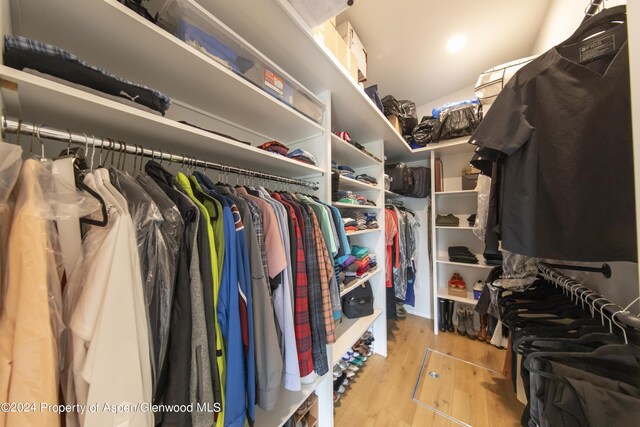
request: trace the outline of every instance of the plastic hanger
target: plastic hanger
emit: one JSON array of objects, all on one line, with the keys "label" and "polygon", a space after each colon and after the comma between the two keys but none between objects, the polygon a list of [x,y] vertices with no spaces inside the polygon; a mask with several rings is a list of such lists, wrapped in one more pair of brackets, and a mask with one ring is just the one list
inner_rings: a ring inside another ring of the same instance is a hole
[{"label": "plastic hanger", "polygon": [[560,44],[559,46],[565,46],[582,41],[596,33],[618,26],[622,20],[622,22],[626,22],[626,6],[622,5],[610,8],[609,8],[597,14],[582,22],[581,24],[570,37]]}]

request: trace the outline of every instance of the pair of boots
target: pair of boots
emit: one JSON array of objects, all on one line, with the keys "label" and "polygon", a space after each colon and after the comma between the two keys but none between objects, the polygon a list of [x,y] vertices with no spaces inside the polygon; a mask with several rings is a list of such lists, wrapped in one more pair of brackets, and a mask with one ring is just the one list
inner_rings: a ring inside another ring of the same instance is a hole
[{"label": "pair of boots", "polygon": [[454,332],[453,317],[454,306],[454,302],[447,299],[440,298],[438,299],[439,307],[439,330],[442,332],[448,331],[449,332]]},{"label": "pair of boots", "polygon": [[462,335],[466,335],[469,339],[473,340],[477,339],[478,335],[474,328],[473,321],[474,313],[474,309],[468,305],[460,304],[457,309],[456,312],[458,319],[458,325],[457,330],[458,334]]}]

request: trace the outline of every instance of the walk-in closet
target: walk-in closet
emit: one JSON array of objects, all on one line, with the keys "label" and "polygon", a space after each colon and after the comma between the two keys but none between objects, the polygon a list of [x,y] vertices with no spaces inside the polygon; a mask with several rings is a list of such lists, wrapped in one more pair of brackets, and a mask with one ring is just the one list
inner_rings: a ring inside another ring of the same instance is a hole
[{"label": "walk-in closet", "polygon": [[478,427],[625,427],[640,424],[640,285],[638,264],[640,167],[640,5],[626,0],[425,1],[333,0],[0,0],[2,51],[0,63],[0,427],[148,427],[155,426],[232,427],[453,426]]}]

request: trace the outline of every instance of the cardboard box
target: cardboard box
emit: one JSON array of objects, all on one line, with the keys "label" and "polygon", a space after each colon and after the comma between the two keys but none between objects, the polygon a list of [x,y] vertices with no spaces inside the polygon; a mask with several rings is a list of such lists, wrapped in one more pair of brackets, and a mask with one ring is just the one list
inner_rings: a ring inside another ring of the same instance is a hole
[{"label": "cardboard box", "polygon": [[338,40],[342,41],[339,36],[335,28],[330,21],[326,21],[326,22],[316,28],[313,32],[314,39],[319,43],[325,45],[332,54],[336,57],[338,57]]},{"label": "cardboard box", "polygon": [[466,289],[456,289],[449,287],[448,288],[448,295],[462,297],[462,298],[466,298],[468,297]]},{"label": "cardboard box", "polygon": [[359,77],[358,81],[365,81],[368,75],[367,52],[352,26],[350,22],[347,21],[337,26],[337,30],[339,34],[345,42],[347,46],[355,56],[357,64]]},{"label": "cardboard box", "polygon": [[398,133],[398,134],[402,135],[402,130],[398,117],[395,115],[391,115],[387,116],[387,118],[392,125]]}]

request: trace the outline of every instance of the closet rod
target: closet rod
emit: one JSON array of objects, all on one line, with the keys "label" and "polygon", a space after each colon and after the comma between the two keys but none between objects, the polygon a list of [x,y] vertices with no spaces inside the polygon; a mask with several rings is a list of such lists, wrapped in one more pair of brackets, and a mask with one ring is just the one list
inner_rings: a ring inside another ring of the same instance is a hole
[{"label": "closet rod", "polygon": [[611,278],[612,272],[610,265],[605,263],[600,267],[593,267],[573,265],[555,264],[549,263],[545,264],[554,268],[570,270],[578,271],[593,272],[599,273],[603,274],[605,278]]},{"label": "closet rod", "polygon": [[[564,275],[556,269],[545,263],[539,263],[538,270],[544,278],[558,286],[563,288],[580,298],[584,296],[584,300],[588,303],[591,298],[591,304],[598,310],[602,309],[609,314],[609,319],[615,315],[615,320],[619,321],[624,324],[633,328],[640,330],[640,317],[633,315],[617,304],[611,302],[607,299],[596,293],[579,282]],[[595,303],[597,299],[599,307],[597,307]]]},{"label": "closet rod", "polygon": [[226,173],[230,173],[262,179],[301,186],[315,190],[319,188],[318,183],[304,180],[291,178],[214,163],[187,156],[176,155],[169,152],[145,148],[140,145],[131,145],[124,142],[111,139],[89,137],[85,134],[74,133],[67,130],[56,129],[48,126],[29,123],[19,120],[12,119],[2,116],[2,129],[3,133],[27,135],[83,146],[88,146],[145,157],[153,159],[162,160],[194,167],[217,170]]}]

